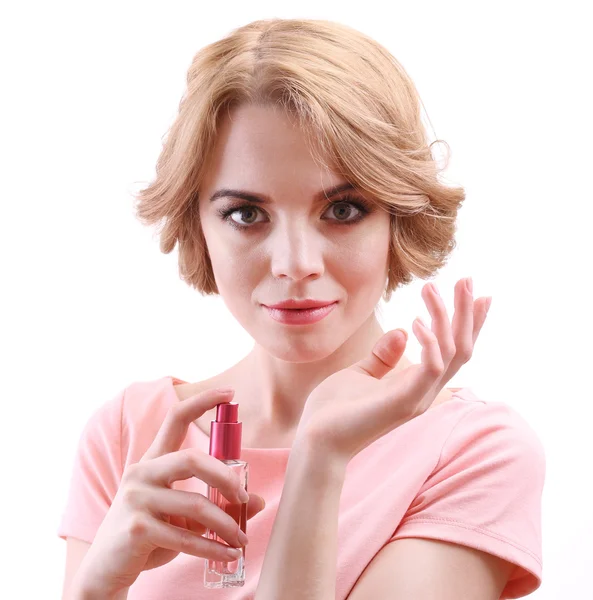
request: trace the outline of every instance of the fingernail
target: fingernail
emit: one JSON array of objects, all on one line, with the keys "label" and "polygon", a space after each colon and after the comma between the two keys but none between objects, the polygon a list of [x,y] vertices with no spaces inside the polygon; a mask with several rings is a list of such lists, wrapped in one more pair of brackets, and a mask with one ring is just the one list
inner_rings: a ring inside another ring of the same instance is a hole
[{"label": "fingernail", "polygon": [[473,293],[473,282],[471,277],[470,277],[466,279],[466,285],[469,292],[469,293]]},{"label": "fingernail", "polygon": [[428,328],[424,322],[421,318],[421,316],[420,318],[418,315],[417,320],[424,328],[428,329]]},{"label": "fingernail", "polygon": [[437,287],[434,283],[431,283],[430,285],[432,289],[435,294],[440,296],[440,294]]},{"label": "fingernail", "polygon": [[226,394],[234,392],[234,389],[230,387],[222,387],[216,389],[215,392],[219,394]]},{"label": "fingernail", "polygon": [[246,490],[242,487],[240,487],[238,496],[242,503],[248,502],[249,500],[249,495]]},{"label": "fingernail", "polygon": [[239,530],[238,539],[239,543],[243,546],[247,545],[248,543],[248,538],[245,533],[241,530]]},{"label": "fingernail", "polygon": [[485,308],[486,314],[489,310],[491,305],[492,299],[492,297],[489,297],[486,303]]},{"label": "fingernail", "polygon": [[240,548],[229,548],[225,551],[229,557],[233,559],[237,559],[242,556],[243,552],[244,551]]}]

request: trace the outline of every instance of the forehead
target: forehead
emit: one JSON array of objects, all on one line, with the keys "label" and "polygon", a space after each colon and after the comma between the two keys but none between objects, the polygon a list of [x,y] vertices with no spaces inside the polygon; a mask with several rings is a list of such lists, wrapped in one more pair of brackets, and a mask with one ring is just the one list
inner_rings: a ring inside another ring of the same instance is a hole
[{"label": "forehead", "polygon": [[208,193],[216,187],[246,187],[273,194],[275,188],[279,191],[288,184],[299,186],[302,190],[329,187],[343,181],[330,167],[329,162],[323,157],[328,167],[320,164],[312,157],[310,145],[295,118],[279,107],[267,106],[244,105],[236,108],[221,119],[216,142],[202,184],[202,191]]}]

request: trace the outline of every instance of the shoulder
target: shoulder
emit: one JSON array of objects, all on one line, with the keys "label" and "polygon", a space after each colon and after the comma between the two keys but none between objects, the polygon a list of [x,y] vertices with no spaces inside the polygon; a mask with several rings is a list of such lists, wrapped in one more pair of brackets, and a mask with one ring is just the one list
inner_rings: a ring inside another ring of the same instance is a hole
[{"label": "shoulder", "polygon": [[457,392],[471,404],[456,422],[443,446],[442,460],[450,459],[461,453],[472,454],[486,458],[481,453],[488,451],[494,453],[498,460],[519,460],[523,462],[535,461],[533,466],[545,467],[545,452],[539,436],[523,416],[514,408],[503,401],[485,401],[468,388]]},{"label": "shoulder", "polygon": [[134,381],[118,391],[115,395],[97,408],[92,415],[87,424],[87,428],[94,428],[98,425],[116,427],[125,433],[134,430],[149,430],[160,426],[168,411],[174,404],[207,389],[215,387],[210,379],[195,383],[189,383],[173,376],[164,376],[155,379]]},{"label": "shoulder", "polygon": [[156,379],[135,381],[128,385],[124,391],[124,417],[136,419],[161,417],[177,402],[197,393],[201,384],[191,384],[173,376],[163,376]]},{"label": "shoulder", "polygon": [[423,489],[425,502],[438,497],[445,503],[452,503],[449,509],[457,511],[453,504],[457,503],[467,511],[477,506],[484,516],[490,510],[493,514],[504,505],[513,513],[517,501],[531,505],[535,516],[538,511],[545,480],[546,460],[544,448],[538,435],[523,416],[513,407],[502,401],[483,401],[465,387],[463,395],[467,400],[465,410],[459,412],[442,443],[439,458]]},{"label": "shoulder", "polygon": [[87,428],[105,427],[109,424],[113,428],[124,429],[131,423],[153,419],[165,411],[172,400],[171,395],[175,393],[171,391],[170,378],[159,378],[148,381],[135,381],[122,388],[109,399],[94,410],[86,425]]},{"label": "shoulder", "polygon": [[118,425],[122,451],[122,457],[125,464],[132,463],[138,461],[151,444],[162,424],[170,408],[177,400],[174,383],[181,381],[171,376],[166,376],[148,380],[137,380],[130,383],[120,392],[119,396],[121,404]]},{"label": "shoulder", "polygon": [[[124,440],[124,444],[129,443],[131,452],[134,457],[140,450],[148,447],[160,428],[169,410],[176,404],[203,391],[223,385],[217,381],[218,376],[204,380],[190,383],[174,376],[165,376],[156,379],[132,382],[125,390],[122,414],[122,433]],[[210,421],[214,419],[215,409],[206,412],[194,422],[200,430],[208,436]]]},{"label": "shoulder", "polygon": [[515,594],[522,590],[532,591],[540,584],[542,567],[541,510],[546,465],[544,449],[538,435],[518,411],[504,401],[484,401],[466,387],[451,399],[451,406],[436,407],[433,418],[448,419],[445,438],[440,443],[440,453],[436,464],[416,494],[392,539],[419,537],[438,539],[482,550],[519,566],[509,590]]}]

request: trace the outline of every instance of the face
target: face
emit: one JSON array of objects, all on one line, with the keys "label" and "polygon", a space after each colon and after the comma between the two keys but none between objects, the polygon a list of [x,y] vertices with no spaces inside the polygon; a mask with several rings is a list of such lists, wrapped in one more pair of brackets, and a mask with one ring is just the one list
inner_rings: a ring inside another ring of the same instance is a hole
[{"label": "face", "polygon": [[[331,354],[374,318],[374,309],[383,292],[387,277],[390,224],[389,214],[372,204],[354,188],[325,198],[322,191],[348,182],[333,172],[315,163],[306,144],[305,138],[292,119],[279,108],[244,105],[235,109],[223,123],[200,193],[199,212],[218,290],[229,310],[256,342],[277,358],[292,362],[305,362],[323,359]],[[276,321],[266,307],[289,299],[312,299],[337,303],[329,314],[315,323],[291,325]],[[212,201],[212,195],[223,189],[238,190],[257,197],[260,201],[248,200],[225,194]]]}]

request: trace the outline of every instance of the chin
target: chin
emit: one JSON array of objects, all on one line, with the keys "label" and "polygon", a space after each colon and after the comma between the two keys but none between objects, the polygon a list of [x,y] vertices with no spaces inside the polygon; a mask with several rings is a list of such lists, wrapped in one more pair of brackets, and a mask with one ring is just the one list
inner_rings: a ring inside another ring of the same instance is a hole
[{"label": "chin", "polygon": [[269,338],[257,340],[259,345],[263,347],[269,354],[280,360],[293,363],[308,363],[323,360],[332,354],[342,345],[345,340],[337,339],[334,331],[329,339],[322,336],[315,336],[303,337],[287,335],[283,336],[277,335],[272,339]]}]

